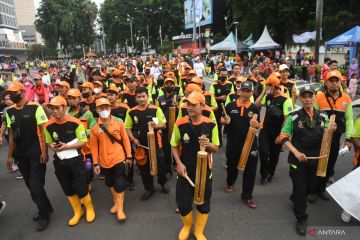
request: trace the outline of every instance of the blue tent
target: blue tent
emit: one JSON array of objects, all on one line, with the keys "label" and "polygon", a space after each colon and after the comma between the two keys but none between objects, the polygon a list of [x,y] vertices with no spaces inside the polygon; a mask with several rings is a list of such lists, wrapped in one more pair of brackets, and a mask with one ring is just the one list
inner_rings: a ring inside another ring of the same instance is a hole
[{"label": "blue tent", "polygon": [[357,26],[340,35],[330,40],[325,43],[325,55],[326,53],[326,49],[330,47],[349,47],[350,49],[350,59],[354,58],[356,54],[356,50],[360,45],[360,26]]},{"label": "blue tent", "polygon": [[239,52],[244,51],[248,49],[249,45],[248,45],[244,43],[239,40],[237,41],[237,45],[236,44],[235,35],[231,32],[223,41],[218,43],[214,45],[209,48],[210,51],[235,51],[237,46],[237,51]]}]

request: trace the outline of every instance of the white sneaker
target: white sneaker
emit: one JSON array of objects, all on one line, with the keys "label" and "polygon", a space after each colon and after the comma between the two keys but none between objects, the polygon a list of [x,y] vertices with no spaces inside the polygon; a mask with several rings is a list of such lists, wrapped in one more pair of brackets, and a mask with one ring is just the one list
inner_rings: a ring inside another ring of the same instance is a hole
[{"label": "white sneaker", "polygon": [[0,215],[1,215],[6,206],[6,202],[4,201],[0,202],[2,203],[2,207],[0,209]]},{"label": "white sneaker", "polygon": [[343,222],[348,223],[351,221],[351,217],[352,217],[349,213],[344,210],[343,211],[341,215],[341,218]]}]

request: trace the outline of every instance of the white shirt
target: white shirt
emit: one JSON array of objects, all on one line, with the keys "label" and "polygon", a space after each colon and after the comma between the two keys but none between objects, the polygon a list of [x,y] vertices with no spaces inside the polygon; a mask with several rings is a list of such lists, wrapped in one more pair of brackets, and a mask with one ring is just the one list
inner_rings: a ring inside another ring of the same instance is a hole
[{"label": "white shirt", "polygon": [[195,64],[194,62],[194,69],[196,72],[198,77],[203,77],[203,73],[205,69],[204,64],[201,62],[198,63],[197,61]]}]

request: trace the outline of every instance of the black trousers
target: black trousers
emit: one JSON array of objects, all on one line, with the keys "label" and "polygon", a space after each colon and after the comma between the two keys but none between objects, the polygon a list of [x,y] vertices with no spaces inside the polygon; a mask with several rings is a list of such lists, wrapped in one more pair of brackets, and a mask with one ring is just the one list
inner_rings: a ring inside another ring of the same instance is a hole
[{"label": "black trousers", "polygon": [[330,152],[328,162],[326,177],[318,177],[318,186],[316,190],[318,192],[325,192],[327,183],[330,177],[334,175],[334,169],[336,161],[337,161],[339,149],[340,149],[340,144],[341,134],[334,134],[332,140]]},{"label": "black trousers", "polygon": [[[194,187],[191,186],[185,178],[178,175],[176,185],[176,202],[181,216],[185,216],[191,212],[192,210],[194,195]],[[204,202],[202,205],[196,205],[196,209],[203,214],[208,214],[210,211],[210,201],[212,193],[212,174],[210,170],[208,170],[207,175],[207,179],[205,187]],[[195,173],[192,174],[188,172],[190,178],[195,184]]]},{"label": "black trousers", "polygon": [[308,215],[306,214],[307,204],[307,200],[306,198],[308,194],[313,192],[315,187],[317,183],[317,179],[316,174],[318,162],[317,160],[310,160],[304,163],[294,164],[290,164],[290,170],[289,174],[293,184],[293,191],[291,197],[293,204],[293,211],[298,221],[307,221]]},{"label": "black trousers", "polygon": [[[252,195],[254,187],[255,181],[256,171],[257,169],[258,155],[257,151],[252,151],[249,155],[249,157],[243,174],[242,191],[241,197],[243,200],[247,200],[252,199]],[[237,167],[241,153],[242,152],[228,151],[226,152],[227,162],[227,185],[231,186],[234,185],[238,176],[238,171]]]},{"label": "black trousers", "polygon": [[87,178],[87,174],[83,162],[82,157],[80,156],[74,158],[61,160],[55,156],[55,160],[53,162],[55,169],[55,174],[61,186],[63,191],[66,196],[71,196],[77,194],[81,198],[85,197],[88,193]]},{"label": "black trousers", "polygon": [[[146,191],[153,191],[155,190],[153,177],[150,173],[150,163],[148,151],[146,149],[147,155],[147,160],[146,164],[142,165],[138,165],[138,167],[140,171],[143,185]],[[160,185],[162,185],[166,183],[166,174],[165,169],[164,156],[160,157],[161,154],[157,154],[157,166],[158,170],[157,181]],[[158,149],[158,152],[163,151],[160,149]]]},{"label": "black trousers", "polygon": [[277,144],[275,144],[275,140],[279,133],[278,131],[271,131],[271,129],[265,130],[266,129],[261,129],[259,135],[259,145],[260,169],[260,173],[262,177],[265,177],[274,175],[278,162],[282,146]]},{"label": "black trousers", "polygon": [[104,173],[105,177],[105,183],[107,187],[114,187],[115,191],[118,193],[120,193],[124,191],[126,187],[126,179],[125,175],[126,169],[125,162],[120,162],[122,163],[117,163],[117,164],[110,168],[103,168]]},{"label": "black trousers", "polygon": [[171,173],[172,171],[172,160],[171,147],[170,142],[168,139],[168,131],[166,130],[162,132],[162,142],[163,150],[165,158],[164,160],[165,166],[165,172],[167,173]]},{"label": "black trousers", "polygon": [[44,217],[48,217],[49,213],[52,212],[52,206],[44,188],[45,182],[46,164],[40,164],[40,156],[41,154],[39,150],[37,153],[33,153],[28,156],[18,156],[14,155],[14,158],[18,165],[20,172],[23,176],[24,181],[26,185],[30,192],[32,200],[36,205],[38,209],[40,216]]}]

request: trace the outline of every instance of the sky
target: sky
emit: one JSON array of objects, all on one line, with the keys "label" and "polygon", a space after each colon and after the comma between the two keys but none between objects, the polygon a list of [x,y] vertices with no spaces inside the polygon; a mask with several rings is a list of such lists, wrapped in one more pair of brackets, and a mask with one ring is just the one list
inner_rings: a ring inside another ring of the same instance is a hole
[{"label": "sky", "polygon": [[[42,0],[34,0],[35,4],[35,9],[37,9],[38,8],[41,1]],[[99,6],[100,6],[100,4],[105,0],[91,0],[94,2]]]}]

